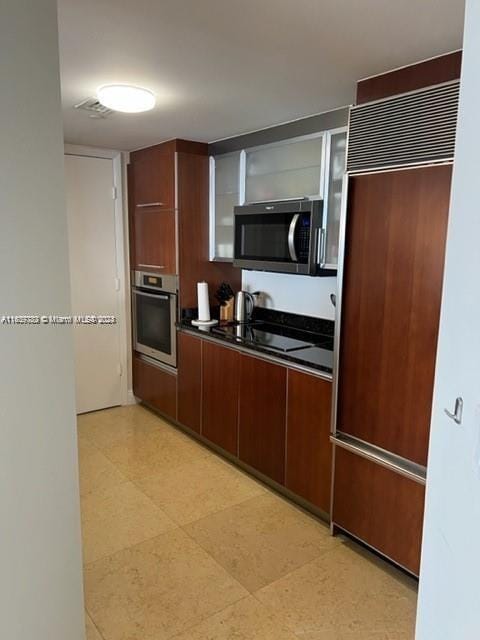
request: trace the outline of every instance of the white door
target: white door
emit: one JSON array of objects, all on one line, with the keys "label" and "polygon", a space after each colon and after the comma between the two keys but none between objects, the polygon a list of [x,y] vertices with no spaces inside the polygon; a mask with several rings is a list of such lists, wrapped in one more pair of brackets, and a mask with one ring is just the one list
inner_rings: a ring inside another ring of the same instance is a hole
[{"label": "white door", "polygon": [[75,353],[76,395],[77,414],[121,404],[120,331],[118,322],[119,296],[117,281],[115,215],[113,192],[114,180],[112,159],[65,155],[72,313],[76,316],[113,316],[118,321],[114,324],[76,324],[73,330]]},{"label": "white door", "polygon": [[[480,1],[468,0],[467,7],[459,118],[447,247],[446,263],[431,433],[417,628],[416,640],[478,640],[480,636],[480,236],[479,180],[480,172],[480,130],[479,121],[480,87],[478,72],[480,65]],[[457,424],[445,414],[445,407],[452,412],[457,397],[463,398],[464,406],[461,424]]]}]

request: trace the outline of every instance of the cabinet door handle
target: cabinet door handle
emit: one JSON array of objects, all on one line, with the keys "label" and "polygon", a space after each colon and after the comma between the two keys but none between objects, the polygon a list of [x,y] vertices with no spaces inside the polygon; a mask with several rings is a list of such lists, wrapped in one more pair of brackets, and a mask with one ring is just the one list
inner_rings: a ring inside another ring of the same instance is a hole
[{"label": "cabinet door handle", "polygon": [[136,207],[141,208],[151,207],[156,206],[164,206],[164,203],[162,202],[153,202],[149,203],[145,203],[137,204]]},{"label": "cabinet door handle", "polygon": [[148,268],[165,269],[165,267],[164,265],[146,264],[138,264],[138,267]]}]

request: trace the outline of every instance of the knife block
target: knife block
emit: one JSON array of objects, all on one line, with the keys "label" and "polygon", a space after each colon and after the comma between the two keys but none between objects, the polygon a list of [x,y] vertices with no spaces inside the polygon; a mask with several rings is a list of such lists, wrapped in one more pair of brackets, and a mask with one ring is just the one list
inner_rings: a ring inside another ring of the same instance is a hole
[{"label": "knife block", "polygon": [[234,299],[233,297],[226,301],[225,304],[220,306],[220,321],[233,322],[234,316]]}]

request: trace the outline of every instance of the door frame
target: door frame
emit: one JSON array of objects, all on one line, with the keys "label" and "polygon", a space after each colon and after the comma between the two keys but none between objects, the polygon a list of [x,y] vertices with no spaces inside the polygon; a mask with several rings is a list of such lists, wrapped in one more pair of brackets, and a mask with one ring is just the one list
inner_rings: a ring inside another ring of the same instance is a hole
[{"label": "door frame", "polygon": [[115,249],[116,271],[118,280],[117,305],[117,318],[120,340],[119,349],[121,373],[120,380],[120,396],[122,405],[136,404],[132,387],[131,356],[131,315],[130,276],[129,259],[127,207],[126,199],[127,195],[126,184],[126,168],[129,154],[121,151],[78,145],[64,144],[64,155],[108,159],[112,160],[113,170],[113,182],[115,193],[111,195],[114,202],[115,234]]}]

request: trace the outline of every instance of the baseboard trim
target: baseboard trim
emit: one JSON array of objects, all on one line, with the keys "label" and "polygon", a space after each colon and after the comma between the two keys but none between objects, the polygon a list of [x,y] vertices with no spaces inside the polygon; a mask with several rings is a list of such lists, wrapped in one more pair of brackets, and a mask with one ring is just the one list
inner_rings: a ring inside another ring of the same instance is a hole
[{"label": "baseboard trim", "polygon": [[126,405],[134,405],[138,403],[138,402],[133,392],[133,389],[128,389],[127,394],[127,398]]}]

